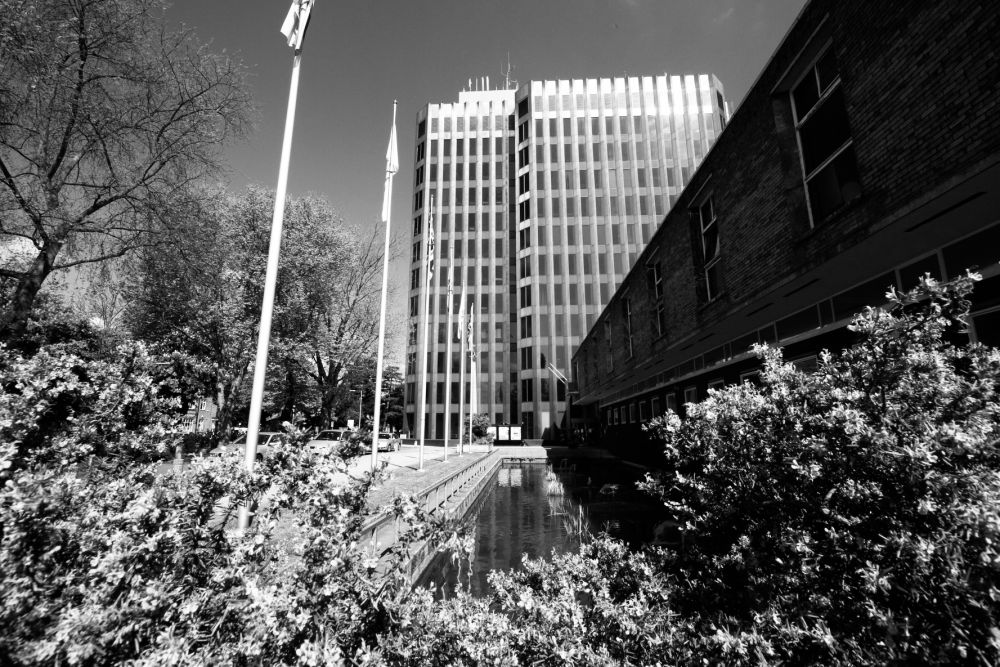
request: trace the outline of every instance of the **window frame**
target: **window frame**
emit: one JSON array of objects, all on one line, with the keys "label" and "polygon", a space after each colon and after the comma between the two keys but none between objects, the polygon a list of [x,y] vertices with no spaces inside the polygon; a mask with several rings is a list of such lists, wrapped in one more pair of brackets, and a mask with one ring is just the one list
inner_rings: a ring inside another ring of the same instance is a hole
[{"label": "window frame", "polygon": [[[722,291],[718,274],[716,276],[716,289],[713,291],[709,274],[720,264],[722,255],[721,250],[721,236],[719,232],[718,217],[714,201],[714,192],[709,192],[700,197],[696,206],[693,210],[697,218],[702,259],[702,278],[705,286],[706,302],[711,302],[718,298]],[[709,233],[714,234],[715,246],[712,257],[708,255]],[[712,218],[706,223],[703,213],[707,205]]]},{"label": "window frame", "polygon": [[[842,78],[838,61],[837,73],[825,89],[821,89],[821,81],[818,67],[820,62],[832,49],[832,42],[828,41],[816,54],[803,73],[793,81],[787,92],[790,104],[805,198],[810,227],[813,228],[831,215],[832,211],[818,221],[813,210],[813,204],[809,190],[810,182],[826,170],[837,158],[854,145],[853,132],[845,142],[827,156],[809,172],[806,168],[802,139],[802,127],[818,113],[819,109],[841,88]],[[809,109],[800,119],[795,98],[795,93],[805,80],[812,75],[819,95]],[[857,169],[855,156],[855,171]]]},{"label": "window frame", "polygon": [[658,254],[657,252],[646,264],[648,277],[653,299],[655,304],[656,316],[653,323],[654,329],[658,338],[666,335],[666,310],[664,280]]},{"label": "window frame", "polygon": [[[684,388],[683,393],[684,404],[693,403],[698,403],[698,387],[695,385],[689,385]],[[691,394],[693,398],[689,398],[689,394]]]}]

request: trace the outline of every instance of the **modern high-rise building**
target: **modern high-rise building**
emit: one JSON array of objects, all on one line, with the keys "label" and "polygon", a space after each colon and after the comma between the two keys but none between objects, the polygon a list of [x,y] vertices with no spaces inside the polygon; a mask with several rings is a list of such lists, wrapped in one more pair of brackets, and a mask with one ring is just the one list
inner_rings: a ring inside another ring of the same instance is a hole
[{"label": "modern high-rise building", "polygon": [[[567,411],[569,359],[727,122],[728,112],[721,83],[712,75],[665,76],[549,81],[534,81],[515,88],[488,89],[484,82],[460,93],[456,103],[430,104],[418,113],[417,124],[405,408],[409,427],[418,433],[426,414],[428,438],[442,438],[447,418],[455,435],[458,428],[459,343],[453,344],[451,408],[445,404],[448,278],[452,277],[455,312],[475,306],[478,361],[476,384],[479,410],[498,423],[522,424],[525,438],[551,438],[570,423]],[[427,283],[428,228],[435,224],[432,279]],[[462,285],[468,290],[467,304],[460,304]],[[427,364],[427,385],[422,389],[423,364]]]}]

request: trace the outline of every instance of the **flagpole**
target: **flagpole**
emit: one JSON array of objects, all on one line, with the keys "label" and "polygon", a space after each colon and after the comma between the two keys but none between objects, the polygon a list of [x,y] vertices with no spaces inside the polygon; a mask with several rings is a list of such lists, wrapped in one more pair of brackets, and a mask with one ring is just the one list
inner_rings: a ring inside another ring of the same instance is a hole
[{"label": "flagpole", "polygon": [[[447,328],[445,378],[445,408],[444,431],[444,453],[443,458],[446,462],[448,458],[448,450],[450,434],[451,384],[450,379],[452,354],[453,322],[453,287],[451,275],[449,274],[448,291]],[[450,274],[452,273],[452,268],[450,262],[448,268]]]},{"label": "flagpole", "polygon": [[433,247],[431,240],[433,233],[435,206],[434,194],[430,195],[430,213],[427,223],[427,228],[423,235],[423,246],[426,271],[425,286],[424,321],[422,329],[422,338],[424,345],[421,361],[423,370],[420,396],[421,396],[419,412],[421,423],[418,453],[418,471],[422,471],[424,467],[424,451],[427,427],[427,404],[429,353],[429,322],[431,315],[431,291],[433,276],[431,266]]},{"label": "flagpole", "polygon": [[[465,407],[466,393],[465,395],[466,343],[467,336],[466,331],[465,311],[467,302],[467,294],[466,287],[463,283],[461,305],[459,310],[460,316],[459,328],[460,350],[460,372],[459,395],[459,430],[458,453],[460,455],[464,454],[464,427]],[[449,338],[453,334],[449,332]]]},{"label": "flagpole", "polygon": [[[301,59],[301,50],[297,49],[294,54],[289,96],[272,222],[255,364],[245,452],[245,464],[248,472],[252,472],[255,464],[262,407],[276,281],[278,269],[284,211]],[[245,505],[239,509],[238,529],[241,534],[249,527],[249,507]]]},{"label": "flagpole", "polygon": [[[394,174],[398,165],[387,164],[386,180],[383,207],[383,213],[385,225],[385,236],[381,293],[379,329],[377,350],[376,371],[375,401],[374,405],[371,462],[372,472],[377,469],[377,457],[380,426],[380,413],[382,393],[384,345],[390,244],[391,228],[391,197]],[[395,132],[397,101],[393,102],[393,117],[389,151],[390,156],[394,155]],[[392,157],[386,158],[391,163]]]}]

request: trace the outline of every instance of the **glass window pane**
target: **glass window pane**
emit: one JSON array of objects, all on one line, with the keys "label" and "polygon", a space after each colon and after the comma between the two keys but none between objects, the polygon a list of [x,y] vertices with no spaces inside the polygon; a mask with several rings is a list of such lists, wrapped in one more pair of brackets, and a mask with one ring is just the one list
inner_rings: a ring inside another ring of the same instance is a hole
[{"label": "glass window pane", "polygon": [[839,73],[839,69],[832,48],[829,48],[817,63],[816,68],[820,92],[825,91],[834,81]]},{"label": "glass window pane", "polygon": [[821,171],[812,177],[808,183],[809,198],[814,222],[820,221],[841,206],[859,197],[861,190],[853,147],[848,147]]},{"label": "glass window pane", "polygon": [[794,102],[796,117],[799,121],[812,109],[819,97],[814,70],[811,69],[802,81],[793,91],[792,95]]},{"label": "glass window pane", "polygon": [[838,90],[831,94],[800,129],[803,159],[806,173],[810,173],[851,137],[842,91]]}]

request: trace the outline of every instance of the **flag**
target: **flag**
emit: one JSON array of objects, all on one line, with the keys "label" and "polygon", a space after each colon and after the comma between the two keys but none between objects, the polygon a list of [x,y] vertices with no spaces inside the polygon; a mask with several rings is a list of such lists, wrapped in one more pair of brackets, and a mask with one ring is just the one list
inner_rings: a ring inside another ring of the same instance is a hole
[{"label": "flag", "polygon": [[459,309],[459,319],[456,331],[454,333],[455,339],[461,341],[465,327],[466,318],[465,309],[467,301],[467,293],[466,288],[463,284],[461,299],[461,305]]},{"label": "flag", "polygon": [[398,155],[396,131],[394,117],[391,129],[389,143],[386,156],[386,177],[382,213],[382,219],[383,223],[388,223],[391,205],[391,187],[392,177],[398,170]]},{"label": "flag", "polygon": [[289,46],[294,48],[296,52],[300,51],[302,48],[306,31],[307,30],[311,11],[314,0],[293,0],[292,4],[281,29],[281,33],[285,36]]},{"label": "flag", "polygon": [[469,317],[467,325],[467,331],[468,347],[470,358],[474,360],[476,352],[475,345],[474,329],[475,325],[474,318],[474,305],[471,305],[469,309]]},{"label": "flag", "polygon": [[432,221],[429,221],[428,228],[427,264],[427,278],[428,284],[431,284],[433,280],[434,266],[434,226]]},{"label": "flag", "polygon": [[395,124],[395,118],[391,128],[389,143],[386,156],[387,165],[386,166],[386,170],[387,174],[395,174],[398,170],[399,166],[398,164],[399,160],[398,156],[397,139]]}]

